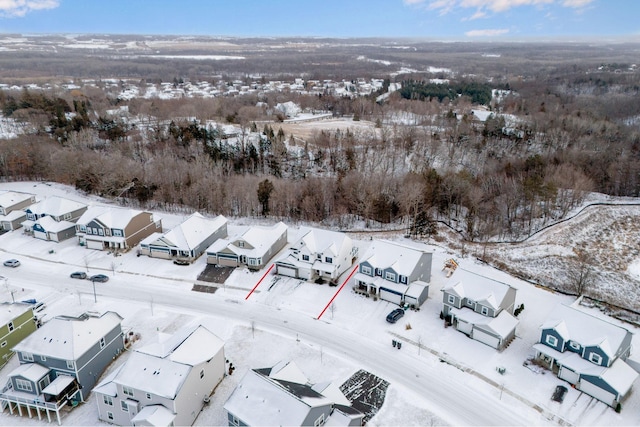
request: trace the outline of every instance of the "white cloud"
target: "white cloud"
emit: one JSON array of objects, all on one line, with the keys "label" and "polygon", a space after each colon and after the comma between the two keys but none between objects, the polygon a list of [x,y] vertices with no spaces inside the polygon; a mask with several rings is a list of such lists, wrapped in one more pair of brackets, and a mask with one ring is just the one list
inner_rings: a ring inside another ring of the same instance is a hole
[{"label": "white cloud", "polygon": [[[455,8],[476,8],[476,14],[489,10],[495,13],[503,12],[516,7],[525,6],[532,6],[557,4],[563,7],[567,7],[577,9],[582,9],[596,0],[431,0],[428,4],[428,8],[434,10],[438,10],[442,13],[446,13]],[[412,5],[424,3],[424,0],[403,0],[405,4],[410,4]]]},{"label": "white cloud", "polygon": [[0,0],[0,15],[11,17],[21,17],[26,15],[27,13],[38,10],[51,9],[55,8],[59,6],[59,0]]},{"label": "white cloud", "polygon": [[507,33],[510,31],[507,29],[487,29],[483,30],[473,30],[465,32],[465,35],[469,37],[486,37],[502,35]]}]

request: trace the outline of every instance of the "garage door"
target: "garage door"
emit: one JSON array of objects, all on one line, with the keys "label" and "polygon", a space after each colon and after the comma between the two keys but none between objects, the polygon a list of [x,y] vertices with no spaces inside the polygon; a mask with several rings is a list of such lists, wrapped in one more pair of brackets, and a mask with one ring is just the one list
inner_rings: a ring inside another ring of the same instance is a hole
[{"label": "garage door", "polygon": [[473,324],[467,322],[460,319],[457,319],[457,324],[456,328],[460,331],[470,336],[473,325]]},{"label": "garage door", "polygon": [[402,301],[402,295],[385,288],[380,287],[380,298],[383,300],[391,302],[398,305],[401,305]]},{"label": "garage door", "polygon": [[86,240],[86,244],[87,248],[91,249],[95,249],[102,250],[103,248],[103,242],[101,241]]},{"label": "garage door", "polygon": [[585,393],[592,396],[597,399],[611,406],[615,406],[615,395],[607,391],[602,389],[591,383],[582,379],[579,383],[579,389]]},{"label": "garage door", "polygon": [[46,232],[34,231],[34,237],[40,239],[44,240],[48,240],[47,234]]},{"label": "garage door", "polygon": [[572,384],[577,384],[579,380],[579,374],[569,369],[564,366],[561,366],[558,373],[558,377],[567,381]]},{"label": "garage door", "polygon": [[476,340],[486,344],[494,348],[498,348],[500,344],[500,338],[496,337],[476,328],[475,327],[472,333],[472,338]]},{"label": "garage door", "polygon": [[277,274],[290,277],[297,277],[297,269],[295,268],[289,267],[277,266]]}]

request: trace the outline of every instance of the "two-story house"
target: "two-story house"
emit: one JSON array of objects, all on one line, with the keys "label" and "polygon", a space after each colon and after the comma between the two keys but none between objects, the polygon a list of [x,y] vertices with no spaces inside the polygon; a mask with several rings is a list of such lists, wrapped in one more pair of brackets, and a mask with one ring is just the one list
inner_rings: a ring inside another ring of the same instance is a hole
[{"label": "two-story house", "polygon": [[79,202],[56,196],[51,196],[24,209],[26,216],[26,220],[22,222],[25,232],[31,234],[35,237],[43,240],[60,241],[65,240],[74,236],[76,231],[75,223],[87,209],[87,205]]},{"label": "two-story house", "polygon": [[181,426],[192,425],[205,404],[225,374],[224,342],[203,326],[184,329],[173,335],[161,338],[159,341],[133,351],[124,365],[111,374],[95,388],[98,407],[98,418],[103,421],[118,425],[146,425]]},{"label": "two-story house", "polygon": [[518,321],[513,315],[517,289],[505,283],[479,277],[475,277],[463,282],[458,282],[453,285],[447,285],[443,287],[443,309],[442,313],[454,326],[458,330],[466,334],[471,338],[500,350],[504,349],[515,337],[515,332]]},{"label": "two-story house", "polygon": [[221,239],[212,244],[207,250],[207,263],[215,265],[228,266],[236,267],[241,265],[245,265],[249,268],[255,270],[261,269],[281,250],[287,245],[287,231],[288,227],[284,223],[280,222],[274,225],[266,227],[262,226],[253,226],[229,239]]},{"label": "two-story house", "polygon": [[534,347],[537,358],[543,362],[562,379],[572,384],[578,389],[615,408],[627,396],[639,374],[625,362],[631,351],[632,334],[624,328],[575,308],[560,304],[554,308],[540,328],[540,340]]},{"label": "two-story house", "polygon": [[21,227],[22,222],[26,219],[26,214],[23,209],[37,202],[35,195],[19,192],[7,190],[2,190],[0,193],[0,224],[2,229],[8,231],[14,230]]},{"label": "two-story house", "polygon": [[121,326],[122,319],[117,313],[109,311],[101,315],[85,313],[77,317],[67,316],[59,316],[52,319],[19,343],[13,349],[19,358],[20,366],[11,372],[7,383],[0,395],[0,407],[9,409],[10,413],[27,414],[31,415],[33,411],[39,414],[43,412],[51,422],[51,413],[55,414],[60,425],[60,410],[67,405],[73,406],[79,402],[84,401],[105,369],[125,348]]},{"label": "two-story house", "polygon": [[33,305],[19,302],[13,303],[4,302],[0,304],[0,369],[6,364],[13,354],[13,347],[37,329],[37,324],[33,309]]},{"label": "two-story house", "polygon": [[338,388],[326,383],[312,384],[294,362],[281,362],[271,368],[251,369],[243,377],[224,405],[229,426],[312,426],[333,425],[358,426],[362,425],[363,415],[353,408]]},{"label": "two-story house", "polygon": [[419,249],[388,241],[376,240],[369,247],[359,264],[358,271],[354,277],[355,282],[354,290],[400,305],[408,304],[415,307],[420,307],[424,301],[428,298],[429,284],[431,276],[432,254]]},{"label": "two-story house", "polygon": [[341,274],[352,266],[358,256],[358,248],[354,246],[351,238],[344,233],[307,227],[301,227],[296,239],[284,256],[276,261],[276,274],[312,281],[321,281],[336,284]]},{"label": "two-story house", "polygon": [[94,206],[89,208],[78,220],[76,224],[76,233],[80,244],[90,249],[107,250],[129,250],[153,233],[162,231],[161,219],[154,217],[154,213],[132,209],[111,207]]},{"label": "two-story house", "polygon": [[158,233],[154,233],[140,242],[140,254],[156,258],[171,259],[178,259],[192,262],[202,255],[210,245],[219,239],[227,236],[227,219],[221,215],[214,218],[207,218],[200,214],[195,212],[180,224],[164,234]]}]

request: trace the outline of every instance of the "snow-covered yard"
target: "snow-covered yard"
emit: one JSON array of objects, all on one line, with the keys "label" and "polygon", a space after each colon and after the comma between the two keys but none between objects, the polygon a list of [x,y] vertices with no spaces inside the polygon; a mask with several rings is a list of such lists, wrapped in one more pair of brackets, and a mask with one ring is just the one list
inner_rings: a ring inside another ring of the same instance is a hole
[{"label": "snow-covered yard", "polygon": [[[140,334],[141,338],[133,347],[154,341],[157,332],[171,333],[188,324],[203,323],[225,341],[225,355],[238,369],[224,379],[194,424],[199,425],[227,425],[223,404],[247,370],[272,366],[282,360],[294,360],[313,383],[330,380],[340,385],[359,369],[367,370],[390,383],[384,404],[368,425],[453,425],[522,424],[638,425],[640,421],[640,394],[633,390],[620,413],[570,387],[563,404],[550,400],[556,386],[565,383],[546,370],[523,366],[534,353],[532,346],[539,337],[539,327],[556,303],[573,304],[574,300],[519,280],[470,258],[465,258],[445,247],[407,240],[399,235],[392,240],[434,251],[429,298],[419,311],[408,311],[399,323],[387,324],[385,315],[397,306],[355,294],[348,283],[337,296],[333,307],[317,318],[339,288],[282,278],[275,283],[271,272],[249,298],[249,293],[264,273],[238,269],[211,295],[190,290],[207,262],[203,257],[190,266],[177,266],[169,261],[136,256],[136,250],[118,256],[78,246],[75,238],[58,244],[28,237],[19,230],[0,236],[1,259],[16,257],[23,263],[18,269],[0,268],[6,280],[0,294],[4,300],[36,298],[45,302],[44,320],[60,314],[78,314],[84,311],[116,310],[124,319],[123,326]],[[510,284],[518,289],[516,305],[525,304],[514,341],[501,353],[450,328],[439,318],[442,302],[441,288],[450,282],[476,280],[480,277]],[[0,188],[28,192],[39,196],[58,195],[76,200],[88,200],[71,188],[55,184],[25,182],[0,184]],[[63,416],[63,425],[99,425],[94,395],[88,401]],[[97,284],[95,297],[91,282],[69,278],[70,272],[78,270],[109,274],[111,281]],[[7,412],[0,414],[1,425],[45,425],[47,421],[11,416]],[[449,279],[441,269],[446,259],[455,256],[461,265]],[[186,217],[160,212],[165,230],[174,227]],[[0,385],[18,362],[15,357],[0,373]],[[127,352],[110,365],[109,372],[127,360]],[[370,241],[356,240],[362,254]],[[394,339],[403,343],[401,350],[390,345]],[[598,310],[581,307],[596,316],[603,316]],[[530,255],[536,255],[537,246],[529,246]],[[238,226],[230,221],[229,234]],[[95,197],[90,203],[106,203]],[[636,334],[633,347],[640,348]],[[636,333],[634,326],[622,325]]]}]

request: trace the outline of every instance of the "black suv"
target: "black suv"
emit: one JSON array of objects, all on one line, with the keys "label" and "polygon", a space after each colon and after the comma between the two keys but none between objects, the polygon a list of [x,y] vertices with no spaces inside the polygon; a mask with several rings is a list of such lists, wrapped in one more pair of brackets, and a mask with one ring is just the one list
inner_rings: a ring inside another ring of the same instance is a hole
[{"label": "black suv", "polygon": [[400,308],[396,308],[398,309],[394,309],[391,313],[390,312],[386,318],[386,321],[390,323],[396,323],[397,321],[398,320],[404,316],[404,310]]}]

